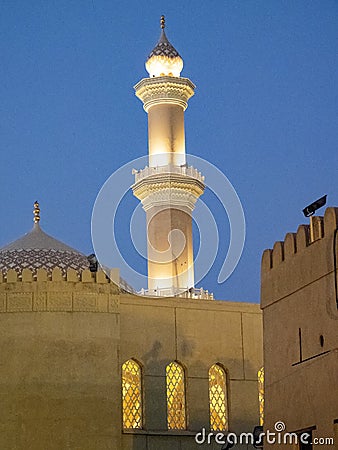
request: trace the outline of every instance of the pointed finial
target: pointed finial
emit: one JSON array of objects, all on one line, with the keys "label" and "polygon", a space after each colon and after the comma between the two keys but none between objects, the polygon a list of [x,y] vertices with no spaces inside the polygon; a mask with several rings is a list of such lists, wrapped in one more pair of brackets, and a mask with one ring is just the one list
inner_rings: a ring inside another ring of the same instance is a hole
[{"label": "pointed finial", "polygon": [[33,212],[34,216],[33,220],[35,224],[38,224],[40,220],[40,210],[38,201],[35,201],[34,205],[34,209]]},{"label": "pointed finial", "polygon": [[165,27],[165,16],[163,15],[162,14],[160,22],[161,24],[161,29],[163,30]]}]

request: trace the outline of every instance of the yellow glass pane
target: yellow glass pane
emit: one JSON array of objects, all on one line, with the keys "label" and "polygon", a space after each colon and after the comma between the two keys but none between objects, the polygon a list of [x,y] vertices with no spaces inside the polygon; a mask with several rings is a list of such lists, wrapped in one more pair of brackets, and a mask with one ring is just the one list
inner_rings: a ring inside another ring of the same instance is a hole
[{"label": "yellow glass pane", "polygon": [[169,364],[166,368],[167,403],[167,419],[168,429],[185,429],[186,427],[185,395],[185,389],[184,370],[178,363],[174,362]]},{"label": "yellow glass pane", "polygon": [[122,366],[122,398],[123,420],[123,427],[126,429],[138,429],[142,428],[142,400],[141,377],[141,369],[137,362],[133,360],[127,360]]},{"label": "yellow glass pane", "polygon": [[209,370],[209,396],[210,418],[210,426],[211,430],[218,431],[223,431],[227,430],[228,417],[227,416],[227,406],[226,383],[226,373],[219,365],[215,364]]},{"label": "yellow glass pane", "polygon": [[262,367],[258,372],[258,384],[259,404],[259,421],[261,426],[263,426],[264,422],[264,367]]}]

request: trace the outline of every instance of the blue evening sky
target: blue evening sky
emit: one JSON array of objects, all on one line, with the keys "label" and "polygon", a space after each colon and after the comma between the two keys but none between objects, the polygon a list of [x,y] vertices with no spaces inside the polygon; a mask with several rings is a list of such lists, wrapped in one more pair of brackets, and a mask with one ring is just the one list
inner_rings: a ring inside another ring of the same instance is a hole
[{"label": "blue evening sky", "polygon": [[[123,164],[147,153],[147,118],[140,101],[134,96],[133,86],[146,75],[144,61],[159,37],[159,17],[166,14],[167,36],[185,60],[183,74],[197,85],[196,94],[190,101],[186,114],[186,151],[211,162],[223,171],[232,183],[242,202],[247,222],[247,238],[242,258],[233,275],[222,285],[217,284],[217,278],[228,243],[229,231],[226,216],[217,217],[221,237],[220,252],[211,271],[201,284],[221,299],[257,302],[259,298],[260,259],[263,251],[308,220],[302,216],[302,208],[324,194],[328,194],[328,205],[338,205],[337,149],[338,137],[337,115],[338,71],[338,2],[334,0],[170,0],[131,0],[127,2],[109,0],[1,0],[0,5],[0,192],[2,209],[0,247],[31,229],[33,202],[37,199],[41,203],[42,225],[45,231],[87,254],[92,252],[90,229],[91,213],[96,196],[106,179]],[[127,237],[119,243],[127,259],[134,256]],[[120,213],[122,223],[117,225],[117,235],[124,235],[129,218]],[[138,204],[131,194],[126,200],[126,212]],[[216,211],[220,206],[209,192],[205,198]]]}]

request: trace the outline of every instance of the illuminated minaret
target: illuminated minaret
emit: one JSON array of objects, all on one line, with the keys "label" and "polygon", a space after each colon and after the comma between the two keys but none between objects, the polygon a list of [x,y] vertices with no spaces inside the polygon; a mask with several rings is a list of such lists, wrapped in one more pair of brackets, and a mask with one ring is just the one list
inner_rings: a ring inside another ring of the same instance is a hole
[{"label": "illuminated minaret", "polygon": [[195,86],[189,79],[180,77],[183,66],[183,60],[168,40],[164,31],[165,25],[164,16],[161,16],[161,37],[146,61],[146,68],[150,77],[143,79],[135,86],[136,95],[143,103],[144,109],[148,114],[148,131],[149,167],[136,172],[133,193],[141,201],[147,217],[148,263],[148,290],[159,295],[178,294],[194,287],[194,266],[192,228],[192,213],[197,199],[204,192],[204,177],[195,169],[186,165],[184,117],[188,99],[193,96]]}]

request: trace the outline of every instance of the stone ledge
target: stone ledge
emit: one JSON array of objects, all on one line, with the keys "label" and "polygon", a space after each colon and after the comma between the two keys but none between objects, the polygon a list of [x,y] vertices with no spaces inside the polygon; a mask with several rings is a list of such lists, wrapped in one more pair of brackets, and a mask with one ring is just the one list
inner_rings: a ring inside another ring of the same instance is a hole
[{"label": "stone ledge", "polygon": [[8,293],[0,293],[0,313],[33,312],[82,312],[105,313],[114,313],[118,312],[120,303],[119,295],[104,293],[72,292],[40,292],[36,293],[28,292],[10,292]]}]

